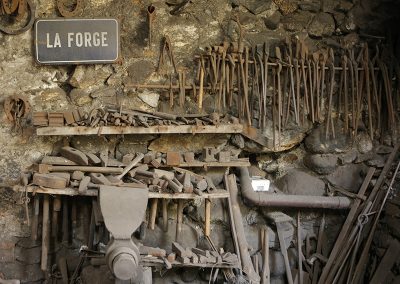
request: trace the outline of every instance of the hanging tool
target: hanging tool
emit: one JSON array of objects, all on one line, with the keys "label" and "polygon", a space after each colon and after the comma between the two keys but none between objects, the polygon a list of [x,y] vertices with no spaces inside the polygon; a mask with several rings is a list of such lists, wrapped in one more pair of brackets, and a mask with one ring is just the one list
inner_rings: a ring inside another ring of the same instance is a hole
[{"label": "hanging tool", "polygon": [[158,73],[162,73],[162,69],[164,66],[165,57],[168,56],[170,63],[172,66],[175,73],[175,74],[179,73],[177,72],[177,68],[174,56],[172,46],[170,39],[168,35],[165,35],[164,38],[163,46],[160,54],[158,68],[157,66],[157,71]]},{"label": "hanging tool", "polygon": [[148,44],[150,48],[152,45],[152,37],[153,23],[155,15],[155,11],[156,9],[152,4],[147,7],[147,11],[148,29]]}]

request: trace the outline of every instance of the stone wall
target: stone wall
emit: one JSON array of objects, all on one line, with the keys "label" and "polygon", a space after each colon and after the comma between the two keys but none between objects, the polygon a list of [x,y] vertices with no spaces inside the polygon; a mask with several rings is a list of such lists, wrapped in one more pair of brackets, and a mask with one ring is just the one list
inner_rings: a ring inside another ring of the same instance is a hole
[{"label": "stone wall", "polygon": [[[311,50],[325,46],[345,48],[366,40],[387,35],[387,28],[393,21],[399,4],[395,1],[274,0],[240,0],[190,1],[178,15],[169,14],[178,1],[98,0],[85,2],[84,17],[113,17],[118,19],[121,26],[121,57],[117,64],[109,65],[45,66],[35,63],[32,30],[17,36],[0,34],[0,104],[9,95],[19,94],[27,97],[34,111],[50,111],[65,110],[80,107],[86,110],[112,104],[126,108],[132,107],[145,109],[162,108],[165,94],[146,90],[137,90],[127,85],[140,83],[169,84],[168,76],[160,75],[155,72],[158,63],[161,39],[167,34],[170,38],[178,65],[190,71],[195,69],[193,59],[195,55],[203,52],[207,46],[218,45],[224,40],[237,41],[239,34],[238,26],[233,20],[237,15],[242,26],[245,45],[253,46],[267,41],[272,47],[290,35],[305,39]],[[376,145],[361,133],[355,146],[341,139],[327,143],[318,139],[318,128],[310,134],[304,132],[286,152],[259,155],[250,142],[242,137],[222,135],[211,141],[211,146],[227,146],[242,150],[254,157],[254,171],[275,181],[278,188],[286,193],[318,195],[325,194],[325,184],[321,181],[321,177],[349,190],[356,190],[362,179],[367,164],[381,166],[388,150],[379,152]],[[15,131],[5,117],[4,111],[0,107],[0,186],[0,242],[16,243],[29,236],[29,229],[25,223],[23,207],[19,206],[20,196],[9,189],[19,181],[20,173],[45,155],[51,153],[55,144],[63,142],[58,137],[37,137],[29,119],[24,122],[22,132]],[[121,153],[131,150],[143,151],[170,148],[177,144],[175,137],[140,136],[102,138],[74,137],[70,139],[71,144],[78,148],[96,152],[103,146]],[[249,241],[254,248],[258,249],[257,229],[264,221],[261,212],[242,207],[249,234]],[[0,272],[8,278],[19,278],[34,281],[40,279],[37,271],[20,277],[21,264],[9,263],[3,264],[0,258]],[[210,142],[210,137],[181,136],[178,147],[198,151]],[[36,0],[37,18],[51,18],[59,16],[53,0]],[[149,47],[146,14],[147,6],[151,3],[156,7],[152,45]],[[295,186],[300,180],[304,183],[303,190]],[[2,271],[2,267],[9,267],[9,271]],[[284,274],[277,269],[277,276]],[[304,144],[303,138],[308,134]]]}]

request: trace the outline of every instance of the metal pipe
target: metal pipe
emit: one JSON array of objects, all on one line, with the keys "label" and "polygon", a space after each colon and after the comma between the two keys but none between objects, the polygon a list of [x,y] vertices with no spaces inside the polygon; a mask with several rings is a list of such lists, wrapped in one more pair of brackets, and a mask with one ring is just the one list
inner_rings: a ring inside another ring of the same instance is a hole
[{"label": "metal pipe", "polygon": [[334,209],[347,209],[351,206],[352,202],[351,198],[335,196],[336,197],[321,196],[295,195],[289,195],[273,194],[266,192],[257,192],[253,190],[248,170],[246,167],[240,167],[240,180],[242,195],[246,200],[254,205],[259,206],[284,207],[307,208]]}]

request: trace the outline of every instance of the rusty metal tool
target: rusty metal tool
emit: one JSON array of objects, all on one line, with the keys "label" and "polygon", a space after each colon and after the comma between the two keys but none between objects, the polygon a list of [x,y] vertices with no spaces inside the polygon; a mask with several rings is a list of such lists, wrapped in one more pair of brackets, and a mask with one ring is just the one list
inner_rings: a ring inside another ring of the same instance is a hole
[{"label": "rusty metal tool", "polygon": [[357,126],[356,122],[358,109],[357,100],[358,95],[359,91],[359,78],[358,65],[354,57],[354,50],[351,50],[350,56],[352,67],[353,65],[354,81],[354,86],[355,86],[354,90],[353,103],[352,101],[353,107],[353,112],[352,116],[353,120],[352,126],[353,130],[353,137],[355,137],[357,133]]},{"label": "rusty metal tool", "polygon": [[329,96],[328,103],[328,109],[325,124],[326,122],[326,125],[325,138],[328,139],[329,131],[329,125],[333,126],[332,127],[332,131],[333,137],[335,137],[332,119],[332,102],[333,94],[334,82],[335,74],[333,61],[330,66],[331,75]]},{"label": "rusty metal tool", "polygon": [[301,54],[300,59],[300,64],[302,72],[303,83],[304,91],[304,109],[303,113],[305,113],[309,114],[310,110],[309,109],[308,91],[307,80],[305,64],[305,60],[308,54],[308,51],[306,46],[303,41],[300,41]]},{"label": "rusty metal tool", "polygon": [[[251,79],[252,77],[251,84],[251,89],[250,100],[249,105],[251,110],[254,111],[255,107],[256,97],[258,98],[258,119],[259,120],[258,127],[260,127],[261,122],[262,108],[261,103],[262,105],[261,99],[259,95],[259,91],[256,87],[258,83],[258,68],[256,60],[256,52],[255,48],[251,48],[251,56],[254,63],[252,64],[251,73]],[[252,117],[253,119],[257,116],[253,115]]]},{"label": "rusty metal tool", "polygon": [[[226,106],[229,106],[229,104],[231,100],[231,82],[230,84],[231,76],[230,64],[229,61],[226,65],[225,63],[226,72],[225,70],[225,75],[226,83],[225,81],[226,96],[225,101],[226,99]],[[228,55],[229,54],[225,55],[228,56]]]},{"label": "rusty metal tool", "polygon": [[[285,128],[287,127],[287,124],[289,116],[291,100],[290,91],[288,91],[289,86],[290,88],[290,82],[288,85],[290,75],[289,72],[289,68],[286,66],[283,76],[283,90],[282,115],[282,127]],[[287,54],[286,57],[287,59]]]},{"label": "rusty metal tool", "polygon": [[272,122],[273,140],[273,146],[275,151],[277,150],[276,145],[276,139],[277,141],[276,134],[276,110],[275,106],[276,102],[276,88],[277,90],[276,83],[276,76],[277,70],[274,68],[272,71],[273,85],[272,102],[271,106],[272,110]]},{"label": "rusty metal tool", "polygon": [[245,87],[247,90],[247,97],[245,92],[245,98],[243,99],[247,100],[244,105],[246,109],[246,112],[248,108],[248,112],[249,110],[248,116],[250,119],[250,120],[252,124],[253,113],[253,109],[250,107],[249,102],[249,61],[249,48],[246,46],[244,50],[244,56],[245,54],[244,63],[244,75]]},{"label": "rusty metal tool", "polygon": [[184,106],[186,94],[185,93],[185,88],[186,82],[185,71],[181,68],[178,72],[179,84],[180,88],[179,99],[179,106],[183,107]]},{"label": "rusty metal tool", "polygon": [[263,58],[264,70],[263,74],[264,78],[264,85],[265,83],[263,90],[263,107],[264,111],[263,120],[263,126],[266,127],[266,113],[267,105],[268,85],[268,65],[269,53],[268,49],[267,44],[268,43],[264,42],[263,47]]},{"label": "rusty metal tool", "polygon": [[152,4],[147,7],[147,11],[148,29],[148,42],[150,48],[152,45],[152,36],[153,24],[155,13],[156,8],[155,8]]},{"label": "rusty metal tool", "polygon": [[298,60],[297,58],[294,58],[293,61],[295,72],[296,90],[296,96],[297,112],[296,116],[298,117],[300,123],[300,85],[301,83]]},{"label": "rusty metal tool", "polygon": [[236,63],[233,59],[231,55],[232,54],[227,54],[228,60],[229,60],[230,70],[230,75],[231,75],[229,79],[229,87],[228,106],[231,107],[232,107],[233,101],[233,95],[235,76],[236,72],[235,71]]},{"label": "rusty metal tool", "polygon": [[314,81],[315,97],[316,98],[315,103],[315,118],[318,122],[320,120],[319,117],[319,109],[320,89],[320,85],[319,66],[319,52],[314,52],[312,56],[313,58]]},{"label": "rusty metal tool", "polygon": [[85,194],[88,188],[89,182],[90,184],[91,178],[88,176],[84,176],[86,177],[83,177],[79,184],[78,191],[81,194]]},{"label": "rusty metal tool", "polygon": [[119,180],[120,180],[134,167],[144,158],[144,154],[142,153],[137,153],[135,158],[125,167],[120,175],[116,176],[116,179]]},{"label": "rusty metal tool", "polygon": [[[257,57],[259,62],[260,69],[261,85],[261,93],[259,97],[259,110],[260,114],[259,119],[261,127],[261,129],[264,129],[266,125],[265,126],[266,107],[266,103],[263,101],[267,98],[265,97],[266,93],[266,88],[267,86],[265,80],[265,72],[263,58],[259,53],[257,53]],[[258,83],[258,76],[256,76],[256,80]]]},{"label": "rusty metal tool", "polygon": [[88,157],[82,152],[74,148],[67,146],[60,148],[60,154],[64,157],[80,165],[88,165]]},{"label": "rusty metal tool", "polygon": [[164,65],[165,56],[167,55],[169,59],[175,73],[175,74],[179,73],[177,72],[177,68],[174,56],[172,46],[170,39],[168,35],[165,35],[164,37],[164,41],[162,49],[160,55],[159,60],[159,64],[157,68],[157,72],[160,74]]},{"label": "rusty metal tool", "polygon": [[[248,125],[251,126],[252,124],[248,98],[248,77],[246,77],[245,68],[246,62],[244,65],[243,61],[243,58],[242,53],[239,53],[239,64],[243,90],[244,96],[242,99],[243,104],[241,104],[244,110],[244,116],[246,116]],[[248,49],[246,46],[246,59],[248,56]]]},{"label": "rusty metal tool", "polygon": [[83,166],[56,166],[44,164],[40,164],[38,165],[34,165],[35,171],[40,172],[38,173],[59,172],[69,172],[80,171],[89,173],[91,172],[95,173],[112,174],[120,174],[124,171],[123,170],[122,168],[110,167],[105,167]]},{"label": "rusty metal tool", "polygon": [[199,85],[200,87],[199,92],[198,103],[198,107],[201,111],[203,102],[204,86],[204,77],[205,73],[204,60],[202,56],[200,59],[201,64],[200,69],[200,78]]},{"label": "rusty metal tool", "polygon": [[345,133],[348,133],[349,127],[349,114],[348,109],[349,111],[348,93],[347,74],[347,68],[348,70],[347,64],[348,66],[348,60],[346,55],[343,55],[342,60],[343,75],[343,79],[344,87],[343,85],[344,91],[344,129]]},{"label": "rusty metal tool", "polygon": [[[356,85],[355,78],[355,74],[351,57],[351,53],[349,53],[349,61],[348,65],[349,67],[350,77],[351,85],[350,83],[351,95],[351,112],[350,110],[351,116],[351,121],[348,123],[352,125],[351,126],[352,131],[354,131],[354,125],[355,125],[353,121],[354,121],[355,107],[354,101],[355,99],[355,83]],[[350,129],[350,126],[349,127]]]},{"label": "rusty metal tool", "polygon": [[296,124],[299,124],[298,110],[297,106],[295,89],[295,85],[293,69],[294,68],[292,62],[293,62],[292,48],[290,43],[289,42],[288,48],[289,52],[289,56],[287,58],[289,66],[290,78],[290,89],[291,91],[293,104],[293,108],[295,116],[295,120]]},{"label": "rusty metal tool", "polygon": [[319,114],[320,113],[322,112],[323,102],[324,93],[326,93],[326,85],[325,80],[326,82],[326,75],[325,77],[326,71],[325,73],[325,68],[328,58],[328,52],[325,50],[324,49],[320,55],[321,73],[321,90],[320,95],[321,97],[319,101],[320,105],[318,106],[319,110]]},{"label": "rusty metal tool", "polygon": [[76,4],[73,10],[69,10],[65,0],[57,0],[57,7],[59,12],[63,17],[70,18],[78,16],[82,14],[83,13],[84,5],[84,0],[76,0]]},{"label": "rusty metal tool", "polygon": [[[359,81],[357,81],[358,87],[358,91],[356,94],[356,103],[355,124],[355,137],[357,136],[358,128],[360,121],[362,113],[362,107],[363,103],[362,100],[364,96],[364,90],[365,78],[364,73],[365,73],[362,67],[364,51],[365,45],[361,48],[359,53],[355,61],[357,65],[357,72],[356,72],[359,77]],[[359,75],[358,73],[359,70]]]},{"label": "rusty metal tool", "polygon": [[0,24],[0,31],[1,31],[7,34],[14,35],[20,34],[29,30],[33,26],[35,18],[35,6],[31,0],[15,0],[9,1],[3,0],[0,9],[0,14],[5,14],[8,16],[15,16],[15,20],[19,21],[25,18],[26,12],[28,8],[29,15],[27,18],[26,23],[20,28],[11,28]]},{"label": "rusty metal tool", "polygon": [[373,131],[372,110],[372,105],[370,87],[370,82],[369,61],[369,57],[368,46],[369,45],[365,44],[364,51],[363,65],[364,71],[366,88],[366,92],[368,108],[368,124],[369,132],[371,140],[373,140],[374,135]]},{"label": "rusty metal tool", "polygon": [[169,105],[170,109],[172,109],[174,105],[174,95],[172,86],[173,86],[172,80],[172,76],[170,73],[169,78],[170,83],[169,90]]},{"label": "rusty metal tool", "polygon": [[369,69],[371,74],[371,78],[373,95],[373,105],[375,105],[376,111],[375,123],[375,127],[376,129],[380,129],[380,125],[379,120],[380,120],[381,112],[380,102],[378,96],[378,86],[374,68],[374,66],[371,60],[370,59],[368,63],[369,65]]},{"label": "rusty metal tool", "polygon": [[[315,121],[314,101],[314,82],[312,74],[314,69],[315,71],[314,63],[312,63],[310,58],[309,58],[307,54],[306,59],[308,71],[309,84],[310,88],[309,87],[310,104],[311,118],[313,124]],[[313,68],[312,69],[312,64],[313,64]]]},{"label": "rusty metal tool", "polygon": [[282,66],[280,62],[278,65],[277,76],[278,99],[277,97],[278,104],[278,146],[281,147],[281,138],[282,112],[282,97],[281,82],[280,75],[282,70]]},{"label": "rusty metal tool", "polygon": [[224,110],[226,106],[225,95],[226,97],[226,90],[225,86],[226,80],[225,76],[226,76],[225,60],[226,56],[226,52],[224,50],[222,55],[221,70],[221,78],[219,82],[219,88],[217,105],[217,109],[220,110],[221,110],[221,106]]}]

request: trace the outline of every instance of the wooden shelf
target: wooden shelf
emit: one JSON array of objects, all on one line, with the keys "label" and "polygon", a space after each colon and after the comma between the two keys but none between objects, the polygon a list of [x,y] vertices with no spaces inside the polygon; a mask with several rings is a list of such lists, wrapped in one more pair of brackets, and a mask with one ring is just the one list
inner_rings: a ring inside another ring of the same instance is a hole
[{"label": "wooden shelf", "polygon": [[[213,199],[228,198],[229,194],[226,190],[218,189],[211,193],[204,193],[200,196],[196,194],[192,193],[165,193],[149,192],[149,199]],[[98,196],[98,189],[89,189],[83,194],[78,193],[77,189],[71,188],[57,189],[40,187],[32,185],[26,188],[26,191],[30,193],[34,192],[41,194],[59,195],[74,196]],[[22,192],[25,192],[25,187],[21,186],[15,186],[14,190]],[[133,187],[132,190],[136,190]]]},{"label": "wooden shelf", "polygon": [[70,127],[66,126],[62,127],[45,127],[37,128],[37,136],[63,136],[86,135],[107,135],[130,134],[208,134],[218,134],[241,133],[244,127],[240,124],[225,124],[216,126],[210,125],[205,126],[187,125],[152,126],[148,127],[115,126],[93,127],[80,126],[76,127]]},{"label": "wooden shelf", "polygon": [[161,165],[160,168],[166,168],[177,167],[181,168],[200,167],[204,168],[211,167],[248,167],[251,165],[248,159],[242,160],[238,159],[240,160],[235,160],[228,162],[202,162],[186,163],[182,163],[178,165],[174,166],[170,165]]},{"label": "wooden shelf", "polygon": [[196,194],[188,193],[163,193],[149,192],[149,199],[214,199],[229,198],[229,193],[225,190],[220,189],[216,190],[212,193],[204,193],[200,196]]}]

